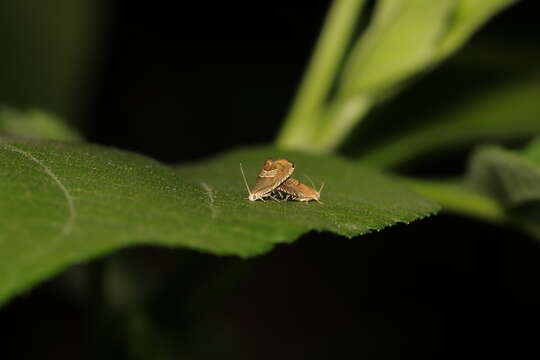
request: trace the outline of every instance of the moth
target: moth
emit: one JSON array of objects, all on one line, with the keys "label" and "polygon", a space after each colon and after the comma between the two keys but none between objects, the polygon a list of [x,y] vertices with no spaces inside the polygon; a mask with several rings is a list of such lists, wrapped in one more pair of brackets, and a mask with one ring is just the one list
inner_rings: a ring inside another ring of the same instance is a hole
[{"label": "moth", "polygon": [[293,200],[306,202],[309,201],[316,201],[322,204],[320,200],[320,195],[325,183],[323,183],[318,191],[314,189],[314,188],[302,183],[298,180],[293,178],[289,178],[286,180],[276,188],[277,191],[283,193],[285,201],[290,199]]},{"label": "moth", "polygon": [[286,180],[290,177],[294,170],[295,164],[285,159],[273,160],[268,158],[265,162],[251,190],[248,185],[241,163],[240,168],[249,196],[248,197],[249,201],[263,200],[269,197],[273,197],[273,191]]}]

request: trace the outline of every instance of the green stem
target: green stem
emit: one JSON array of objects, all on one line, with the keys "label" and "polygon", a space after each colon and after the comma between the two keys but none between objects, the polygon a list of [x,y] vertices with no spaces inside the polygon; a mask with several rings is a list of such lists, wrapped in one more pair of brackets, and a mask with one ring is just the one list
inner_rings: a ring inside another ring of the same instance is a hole
[{"label": "green stem", "polygon": [[519,229],[530,236],[540,239],[540,225],[529,220],[513,215],[498,202],[491,198],[470,190],[461,185],[455,181],[447,181],[423,180],[416,178],[401,178],[401,181],[420,194],[440,204],[445,212],[469,217],[499,225],[511,225]]},{"label": "green stem", "polygon": [[365,0],[334,0],[310,62],[295,100],[277,140],[277,144],[279,147],[309,150],[317,150],[313,138],[320,124],[321,111],[331,89],[340,65],[345,54],[353,34]]},{"label": "green stem", "polygon": [[468,189],[456,182],[446,181],[424,180],[414,178],[402,178],[402,181],[417,192],[438,203],[442,206],[443,211],[475,218],[497,224],[503,224],[509,222],[504,207],[496,201],[488,197]]},{"label": "green stem", "polygon": [[318,151],[328,153],[334,152],[343,142],[353,129],[358,122],[370,109],[374,101],[361,93],[360,95],[346,98],[344,101],[337,101],[329,105],[323,119],[323,123],[319,129],[314,140]]}]

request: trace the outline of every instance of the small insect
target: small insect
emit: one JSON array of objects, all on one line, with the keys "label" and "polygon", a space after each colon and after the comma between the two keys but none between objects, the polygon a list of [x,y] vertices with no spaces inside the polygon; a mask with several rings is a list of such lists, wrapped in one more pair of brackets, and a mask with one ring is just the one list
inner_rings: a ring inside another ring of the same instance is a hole
[{"label": "small insect", "polygon": [[294,170],[295,164],[285,159],[273,160],[268,158],[265,162],[261,171],[257,177],[255,184],[250,190],[241,163],[240,168],[249,196],[248,197],[249,201],[263,200],[269,197],[273,197],[272,192],[276,188],[287,179],[288,179]]},{"label": "small insect", "polygon": [[306,202],[311,201],[316,201],[322,204],[320,200],[320,195],[325,183],[323,183],[318,191],[314,189],[314,183],[310,180],[313,187],[307,185],[302,183],[298,180],[293,178],[289,178],[276,188],[277,191],[285,194],[283,201],[291,200],[302,201]]}]

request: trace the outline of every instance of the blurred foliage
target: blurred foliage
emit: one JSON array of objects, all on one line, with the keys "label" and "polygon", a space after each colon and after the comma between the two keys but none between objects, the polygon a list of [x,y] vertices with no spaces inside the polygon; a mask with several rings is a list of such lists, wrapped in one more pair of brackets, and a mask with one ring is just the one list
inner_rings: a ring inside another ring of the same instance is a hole
[{"label": "blurred foliage", "polygon": [[457,214],[468,216],[500,225],[511,225],[540,240],[540,162],[537,157],[540,142],[535,140],[521,152],[517,151],[507,150],[499,146],[483,146],[476,150],[471,157],[466,171],[462,179],[446,179],[430,180],[415,178],[403,178],[403,182],[418,192],[442,205],[444,211]]},{"label": "blurred foliage", "polygon": [[[421,156],[427,156],[446,151],[453,151],[476,142],[488,139],[509,140],[528,138],[540,132],[540,108],[534,100],[540,98],[540,77],[532,75],[524,79],[515,79],[511,81],[500,81],[475,91],[450,95],[448,99],[443,100],[444,106],[421,109],[425,104],[414,108],[410,113],[411,121],[400,129],[398,124],[391,135],[388,131],[385,136],[378,137],[368,131],[355,141],[359,141],[363,138],[370,139],[361,147],[356,146],[357,157],[362,161],[376,167],[387,168],[402,166],[408,162],[416,160]],[[400,122],[404,118],[390,119],[388,114],[384,120],[388,122]],[[438,96],[446,96],[440,92]],[[462,101],[456,103],[457,98]]]},{"label": "blurred foliage", "polygon": [[[485,147],[476,151],[472,157],[468,168],[466,180],[467,185],[478,192],[485,194],[494,198],[507,206],[518,206],[531,201],[540,201],[540,163],[536,163],[527,157],[518,152],[506,150],[499,147]],[[532,151],[536,150],[534,146]]]},{"label": "blurred foliage", "polygon": [[82,136],[65,121],[61,120],[60,118],[42,110],[34,110],[20,111],[7,107],[0,107],[0,136],[25,137],[39,139],[46,139],[64,141],[78,141],[82,140]]},{"label": "blurred foliage", "polygon": [[490,197],[504,206],[508,212],[509,222],[513,222],[536,237],[540,239],[540,162],[538,158],[540,143],[538,139],[533,142],[522,152],[511,151],[496,147],[487,147],[479,149],[471,158],[466,178],[466,185],[478,192]]},{"label": "blurred foliage", "polygon": [[[336,74],[335,91],[326,86],[321,86],[322,96],[313,97],[307,105],[303,100],[304,95],[300,92],[278,139],[278,145],[290,148],[301,148],[305,150],[329,152],[335,151],[344,141],[354,127],[368,112],[372,106],[398,91],[410,79],[428,70],[458,49],[482,24],[499,11],[512,4],[516,0],[482,0],[478,1],[464,0],[381,0],[376,2],[374,12],[366,29],[351,46],[350,54],[343,60],[344,64],[339,77],[337,69],[326,69],[326,64],[313,62],[308,71],[308,75],[315,77],[330,71]],[[320,39],[321,43],[334,41],[323,32]],[[330,13],[328,23],[339,23],[331,17],[341,15],[337,13]],[[353,7],[354,1],[342,3]],[[317,83],[306,77],[305,82]],[[297,111],[295,107],[301,107],[303,111]],[[317,50],[325,47],[321,44]]]},{"label": "blurred foliage", "polygon": [[32,107],[54,112],[71,121],[81,120],[81,106],[90,92],[97,54],[99,50],[97,41],[100,16],[100,2],[89,0],[51,0],[47,1],[33,0],[1,0],[0,5],[0,43],[4,44],[0,61],[0,78],[2,82],[0,89],[0,102],[15,107]]},{"label": "blurred foliage", "polygon": [[523,152],[523,156],[534,163],[538,166],[540,167],[540,137],[538,137],[532,141],[531,142],[524,150]]}]

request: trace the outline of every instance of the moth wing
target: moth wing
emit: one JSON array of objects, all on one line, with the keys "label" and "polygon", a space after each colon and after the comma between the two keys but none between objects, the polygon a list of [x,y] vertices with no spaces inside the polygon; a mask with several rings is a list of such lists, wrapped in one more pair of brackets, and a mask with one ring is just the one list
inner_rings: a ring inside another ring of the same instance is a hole
[{"label": "moth wing", "polygon": [[274,168],[271,170],[266,170],[263,168],[259,174],[253,187],[251,191],[253,194],[257,194],[262,195],[269,193],[275,189],[286,180],[288,179],[291,174],[294,170],[294,166],[286,166],[274,164]]},{"label": "moth wing", "polygon": [[252,189],[251,188],[251,193],[263,195],[268,193],[275,189],[279,184],[280,183],[276,183],[276,177],[257,177],[256,181]]},{"label": "moth wing", "polygon": [[262,169],[258,176],[258,177],[267,178],[271,178],[276,177],[277,173],[278,175],[278,171],[277,169],[269,170]]},{"label": "moth wing", "polygon": [[276,175],[277,179],[277,183],[276,187],[280,185],[284,182],[288,180],[293,172],[294,172],[295,167],[294,163],[292,163],[286,160],[278,160],[275,164],[276,169],[278,169],[278,174]]},{"label": "moth wing", "polygon": [[297,186],[301,183],[296,179],[292,178],[287,178],[283,183],[279,185],[277,189],[291,195],[295,197],[301,196],[300,188]]}]

